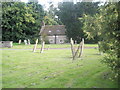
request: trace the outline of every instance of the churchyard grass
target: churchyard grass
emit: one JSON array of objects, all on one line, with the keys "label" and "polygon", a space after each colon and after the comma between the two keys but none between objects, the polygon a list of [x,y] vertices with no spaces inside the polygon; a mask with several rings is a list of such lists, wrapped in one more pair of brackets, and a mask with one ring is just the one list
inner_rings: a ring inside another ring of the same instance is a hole
[{"label": "churchyard grass", "polygon": [[[2,50],[2,79],[3,79],[2,83],[2,87],[5,88],[117,88],[118,86],[117,81],[113,79],[114,80],[111,80],[113,73],[111,73],[110,69],[104,64],[101,63],[101,58],[102,60],[103,56],[98,54],[98,50],[94,48],[92,49],[84,49],[83,53],[83,57],[81,59],[79,58],[74,59],[76,60],[72,60],[71,50],[69,49],[54,49],[46,50],[42,53],[40,53],[40,50],[36,50],[35,54],[34,52],[33,54],[32,50]],[[16,45],[16,48],[22,48],[22,45]],[[51,45],[53,47],[55,46],[55,48],[60,46],[60,45]],[[67,44],[64,46],[61,45],[61,46],[61,47],[65,47],[68,45]],[[28,47],[24,45],[26,49]],[[93,45],[88,45],[91,46]]]},{"label": "churchyard grass", "polygon": [[[23,43],[19,45],[18,43],[13,43],[13,45],[12,49],[33,49],[34,45],[35,44],[28,45],[24,45]],[[70,48],[71,47],[70,44],[45,44],[45,48],[49,48],[47,47],[52,48]],[[98,45],[96,44],[85,44],[85,47],[98,47]],[[41,48],[41,44],[37,44],[37,48]],[[76,48],[79,44],[75,44]],[[5,49],[10,49],[8,48],[2,48]]]}]

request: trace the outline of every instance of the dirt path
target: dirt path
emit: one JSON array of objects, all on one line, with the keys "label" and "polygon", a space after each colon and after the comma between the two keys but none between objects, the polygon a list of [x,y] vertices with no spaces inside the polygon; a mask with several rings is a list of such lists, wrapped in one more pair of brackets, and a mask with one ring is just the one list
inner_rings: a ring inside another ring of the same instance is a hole
[{"label": "dirt path", "polygon": [[[3,48],[5,49],[0,48],[0,50],[33,50],[33,48],[31,49],[26,48],[28,49],[20,49],[8,48]],[[66,49],[72,49],[70,48],[48,48],[51,49],[59,50]],[[99,47],[84,47],[84,49],[97,49]],[[37,48],[37,50],[40,50],[40,48]],[[45,50],[47,49],[46,47]]]}]

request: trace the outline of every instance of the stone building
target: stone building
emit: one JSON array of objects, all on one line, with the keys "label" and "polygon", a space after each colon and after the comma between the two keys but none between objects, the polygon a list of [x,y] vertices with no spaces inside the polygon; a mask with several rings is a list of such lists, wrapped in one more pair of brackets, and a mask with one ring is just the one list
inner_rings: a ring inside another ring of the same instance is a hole
[{"label": "stone building", "polygon": [[49,43],[54,44],[60,44],[65,43],[66,39],[67,41],[66,33],[65,35],[66,30],[64,25],[44,25],[46,26],[42,26],[40,33],[40,37],[42,40],[42,37],[49,41]]}]

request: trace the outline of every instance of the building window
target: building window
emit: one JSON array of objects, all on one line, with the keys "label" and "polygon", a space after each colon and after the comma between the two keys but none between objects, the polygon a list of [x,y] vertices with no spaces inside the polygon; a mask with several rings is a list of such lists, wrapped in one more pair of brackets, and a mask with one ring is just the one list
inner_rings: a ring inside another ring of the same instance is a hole
[{"label": "building window", "polygon": [[51,39],[48,41],[51,43],[53,43],[53,40]]},{"label": "building window", "polygon": [[50,33],[51,33],[50,29],[49,32]]},{"label": "building window", "polygon": [[61,43],[63,43],[63,40],[58,41]]}]

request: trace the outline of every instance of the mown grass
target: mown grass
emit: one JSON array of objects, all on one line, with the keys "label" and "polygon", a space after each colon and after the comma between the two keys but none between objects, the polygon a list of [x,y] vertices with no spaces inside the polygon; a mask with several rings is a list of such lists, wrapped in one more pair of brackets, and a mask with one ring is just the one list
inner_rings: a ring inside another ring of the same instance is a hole
[{"label": "mown grass", "polygon": [[[18,43],[13,43],[13,45],[12,49],[33,49],[34,45],[35,44],[28,45],[24,45],[23,43],[19,45]],[[45,48],[49,48],[47,47],[52,48],[70,48],[72,46],[69,44],[45,44]],[[83,46],[88,47],[98,47],[98,45],[96,44],[86,44]],[[38,43],[37,48],[41,48],[41,44],[39,44]],[[80,44],[76,44],[74,46],[76,47]],[[5,49],[7,48],[2,48]],[[8,47],[7,49],[9,49]]]},{"label": "mown grass", "polygon": [[98,55],[98,51],[95,49],[84,49],[84,54],[81,60],[80,58],[79,58],[73,61],[71,55],[71,51],[67,49],[64,50],[45,50],[44,53],[39,53],[39,50],[37,50],[34,54],[32,51],[28,50],[3,50],[2,53],[2,60],[3,74],[2,72],[3,77],[2,78],[3,80],[2,85],[3,83],[3,88],[117,88],[118,86],[117,81],[113,80],[115,81],[108,80],[111,76],[112,75],[110,70],[106,65],[101,63],[100,60],[101,59],[104,57],[100,55]]}]

